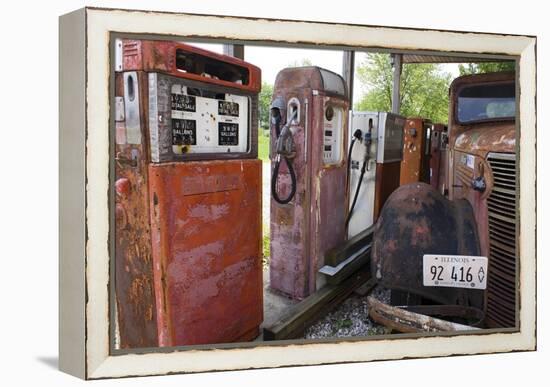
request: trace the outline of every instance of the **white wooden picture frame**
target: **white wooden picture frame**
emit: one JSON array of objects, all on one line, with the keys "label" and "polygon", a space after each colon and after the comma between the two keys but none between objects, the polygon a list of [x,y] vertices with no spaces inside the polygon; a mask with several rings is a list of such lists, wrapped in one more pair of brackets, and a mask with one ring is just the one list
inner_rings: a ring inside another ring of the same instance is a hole
[{"label": "white wooden picture frame", "polygon": [[[83,379],[89,379],[273,367],[409,358],[535,350],[536,342],[536,37],[513,35],[410,29],[297,21],[197,15],[176,13],[85,8],[60,17],[60,346],[60,369]],[[137,354],[112,354],[110,348],[110,304],[109,193],[110,45],[111,33],[171,35],[174,39],[189,37],[212,38],[243,42],[247,41],[313,45],[456,53],[472,55],[504,55],[516,58],[520,94],[519,103],[519,158],[520,182],[519,329],[503,331],[485,330],[473,334],[382,337],[326,343],[289,342],[232,347],[214,346],[207,350],[177,350]]]}]

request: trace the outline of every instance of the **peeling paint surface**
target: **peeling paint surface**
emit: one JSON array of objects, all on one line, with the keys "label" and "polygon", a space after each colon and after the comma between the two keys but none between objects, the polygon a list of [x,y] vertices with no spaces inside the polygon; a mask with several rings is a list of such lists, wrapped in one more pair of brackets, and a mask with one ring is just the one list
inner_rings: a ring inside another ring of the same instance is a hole
[{"label": "peeling paint surface", "polygon": [[515,125],[512,121],[505,123],[482,125],[478,125],[468,128],[456,138],[455,149],[459,151],[476,155],[484,158],[488,152],[515,153],[516,149]]},{"label": "peeling paint surface", "polygon": [[[193,162],[150,165],[149,170],[151,185],[151,204],[155,209],[152,217],[153,259],[155,263],[155,285],[158,299],[164,300],[157,308],[161,324],[159,324],[160,346],[171,346],[220,343],[254,339],[259,333],[258,328],[263,318],[261,232],[261,160],[232,160],[228,161]],[[242,173],[242,178],[234,180],[237,185],[201,184],[200,190],[186,186],[205,174],[205,164],[208,164],[208,176],[230,177]]]}]

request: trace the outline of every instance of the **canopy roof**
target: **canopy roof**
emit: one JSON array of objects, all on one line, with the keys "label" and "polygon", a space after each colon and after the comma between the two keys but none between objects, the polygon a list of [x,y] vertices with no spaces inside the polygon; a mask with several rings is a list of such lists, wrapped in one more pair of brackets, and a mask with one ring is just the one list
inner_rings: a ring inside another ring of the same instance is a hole
[{"label": "canopy roof", "polygon": [[502,62],[507,61],[502,59],[486,58],[477,57],[457,56],[436,55],[432,55],[414,54],[406,53],[402,55],[402,63],[464,63],[487,62]]}]

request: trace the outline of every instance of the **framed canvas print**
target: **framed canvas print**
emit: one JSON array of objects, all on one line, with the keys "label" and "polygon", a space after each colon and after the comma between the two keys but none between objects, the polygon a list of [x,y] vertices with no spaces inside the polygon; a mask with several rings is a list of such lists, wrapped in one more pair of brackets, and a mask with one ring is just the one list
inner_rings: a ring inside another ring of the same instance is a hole
[{"label": "framed canvas print", "polygon": [[60,17],[60,369],[86,379],[243,369],[532,350],[536,349],[536,146],[536,37],[499,34],[127,10],[85,8]]}]

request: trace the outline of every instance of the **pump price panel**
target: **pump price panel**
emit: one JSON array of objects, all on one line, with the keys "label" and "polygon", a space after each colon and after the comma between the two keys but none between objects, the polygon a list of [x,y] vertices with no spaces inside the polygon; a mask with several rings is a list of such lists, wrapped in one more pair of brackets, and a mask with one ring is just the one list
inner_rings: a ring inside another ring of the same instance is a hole
[{"label": "pump price panel", "polygon": [[196,128],[196,120],[180,119],[172,119],[172,144],[181,145],[197,145]]},{"label": "pump price panel", "polygon": [[479,256],[443,255],[423,255],[423,286],[453,287],[475,289],[485,289],[487,278],[487,257]]},{"label": "pump price panel", "polygon": [[196,88],[188,88],[185,84],[172,84],[171,92],[172,150],[174,154],[197,153],[246,152],[248,144],[248,120],[249,100],[246,96],[224,93],[214,93],[210,91]]},{"label": "pump price panel", "polygon": [[343,120],[344,116],[341,108],[328,105],[325,107],[323,135],[323,161],[325,165],[338,164],[341,160],[341,153],[343,137],[342,135],[344,122]]}]

